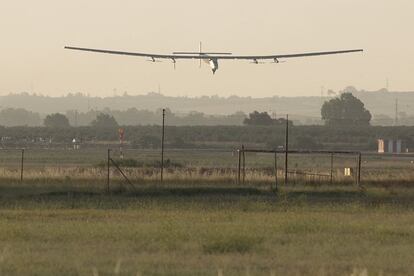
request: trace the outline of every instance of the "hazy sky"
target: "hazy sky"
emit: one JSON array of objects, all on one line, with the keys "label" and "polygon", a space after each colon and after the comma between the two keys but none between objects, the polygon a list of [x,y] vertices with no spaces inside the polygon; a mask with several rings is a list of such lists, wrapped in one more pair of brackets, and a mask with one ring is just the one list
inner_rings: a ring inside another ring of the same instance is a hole
[{"label": "hazy sky", "polygon": [[[177,0],[173,1],[147,0],[108,1],[104,0],[73,0],[69,1],[41,0],[34,1],[2,0],[0,4],[0,95],[25,91],[57,96],[71,92],[80,92],[101,96],[107,96],[126,91],[130,94],[143,94],[149,91],[157,91],[160,84],[163,94],[196,96],[217,94],[222,96],[235,95],[245,96],[300,95],[320,95],[321,86],[337,90],[351,84],[363,89],[372,90],[385,87],[387,77],[391,90],[414,90],[414,0],[306,0],[300,1],[252,0],[215,0],[203,1]],[[359,54],[293,59],[279,65],[273,64],[256,65],[243,61],[222,61],[218,72],[214,77],[206,64],[200,71],[197,61],[180,61],[175,72],[170,61],[154,64],[139,58],[86,53],[63,50],[65,45],[145,52],[164,53],[179,51],[198,50],[198,41],[203,41],[205,50],[216,51],[230,51],[237,54],[278,54],[354,48],[364,48],[367,52]]]}]

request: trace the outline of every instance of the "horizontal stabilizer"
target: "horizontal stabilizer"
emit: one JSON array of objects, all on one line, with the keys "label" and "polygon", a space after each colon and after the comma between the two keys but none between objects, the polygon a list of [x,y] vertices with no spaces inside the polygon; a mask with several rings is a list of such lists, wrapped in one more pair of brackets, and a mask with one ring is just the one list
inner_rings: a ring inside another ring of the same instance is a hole
[{"label": "horizontal stabilizer", "polygon": [[196,54],[201,55],[232,55],[232,53],[228,53],[212,52],[173,52],[173,54],[184,55],[195,55],[193,54],[198,55]]}]

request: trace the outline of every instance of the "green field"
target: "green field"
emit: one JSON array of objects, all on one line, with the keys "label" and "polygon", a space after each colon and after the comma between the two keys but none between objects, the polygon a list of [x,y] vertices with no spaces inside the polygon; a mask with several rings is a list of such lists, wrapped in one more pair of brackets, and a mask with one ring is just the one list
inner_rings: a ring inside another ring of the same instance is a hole
[{"label": "green field", "polygon": [[224,275],[273,275],[319,275],[350,275],[354,270],[365,269],[372,275],[407,275],[413,271],[414,227],[414,190],[403,188],[371,188],[364,193],[353,187],[281,187],[278,196],[261,187],[234,187],[218,183],[195,187],[174,187],[170,185],[140,188],[135,193],[127,192],[106,195],[98,193],[65,191],[43,192],[27,187],[31,194],[19,192],[15,185],[3,185],[0,190],[2,195],[0,206],[0,275],[115,275],[183,275],[217,275],[220,269]]},{"label": "green field", "polygon": [[[207,152],[197,155],[187,151],[167,153],[167,157],[183,167],[166,169],[164,183],[159,182],[159,169],[152,167],[122,167],[134,186],[134,190],[115,169],[111,168],[110,193],[106,192],[106,168],[98,165],[105,162],[105,151],[72,151],[40,150],[27,152],[24,180],[20,182],[18,151],[2,152],[0,175],[0,275],[324,275],[410,275],[414,268],[414,181],[412,164],[408,158],[394,159],[380,157],[364,159],[364,190],[339,175],[343,167],[352,165],[355,160],[335,157],[335,180],[332,185],[325,179],[307,179],[291,177],[288,185],[283,185],[283,156],[279,157],[279,190],[274,194],[274,180],[273,155],[247,155],[246,183],[237,183],[236,167],[237,157],[229,152]],[[296,156],[290,159],[290,165],[321,173],[328,173],[330,159],[323,156],[307,157]],[[126,157],[141,161],[156,160],[159,153],[152,151],[126,153]]]}]

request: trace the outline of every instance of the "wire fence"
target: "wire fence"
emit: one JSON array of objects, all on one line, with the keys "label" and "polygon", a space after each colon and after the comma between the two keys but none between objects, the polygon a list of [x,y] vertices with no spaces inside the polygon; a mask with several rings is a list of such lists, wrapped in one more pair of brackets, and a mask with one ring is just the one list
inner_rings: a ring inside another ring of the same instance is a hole
[{"label": "wire fence", "polygon": [[281,150],[246,149],[243,145],[239,150],[238,175],[238,182],[252,181],[255,175],[247,175],[250,171],[255,171],[254,164],[255,159],[266,156],[271,160],[273,167],[269,168],[268,172],[274,174],[274,183],[273,190],[277,190],[278,185],[282,183],[285,185],[289,184],[311,184],[313,185],[329,183],[331,185],[340,183],[345,184],[354,183],[361,188],[361,153],[350,151],[336,151],[292,150],[289,151]]},{"label": "wire fence", "polygon": [[93,187],[107,191],[114,185],[133,188],[139,185],[161,182],[161,170],[164,175],[163,182],[186,183],[197,185],[211,182],[238,185],[267,185],[274,188],[278,185],[316,185],[323,184],[330,185],[347,184],[345,185],[403,183],[407,185],[414,182],[414,155],[405,154],[391,155],[351,152],[311,151],[289,151],[287,163],[285,151],[241,149],[166,149],[162,163],[160,149],[122,149],[113,147],[110,151],[102,147],[101,148],[81,149],[66,148],[54,149],[0,149],[0,184],[15,183],[41,185],[80,186],[84,188]]}]

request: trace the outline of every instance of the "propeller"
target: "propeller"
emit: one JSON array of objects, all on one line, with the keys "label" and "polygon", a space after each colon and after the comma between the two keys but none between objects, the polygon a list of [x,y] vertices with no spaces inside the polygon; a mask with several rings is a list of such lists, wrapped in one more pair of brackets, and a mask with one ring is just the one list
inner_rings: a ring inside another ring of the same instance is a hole
[{"label": "propeller", "polygon": [[284,63],[287,61],[281,61],[276,58],[275,57],[273,62],[270,63]]},{"label": "propeller", "polygon": [[146,61],[153,62],[161,62],[163,61],[157,60],[153,57],[150,57],[152,58]]},{"label": "propeller", "polygon": [[266,62],[261,62],[256,59],[253,59],[253,61],[249,63],[256,64],[263,64]]}]

